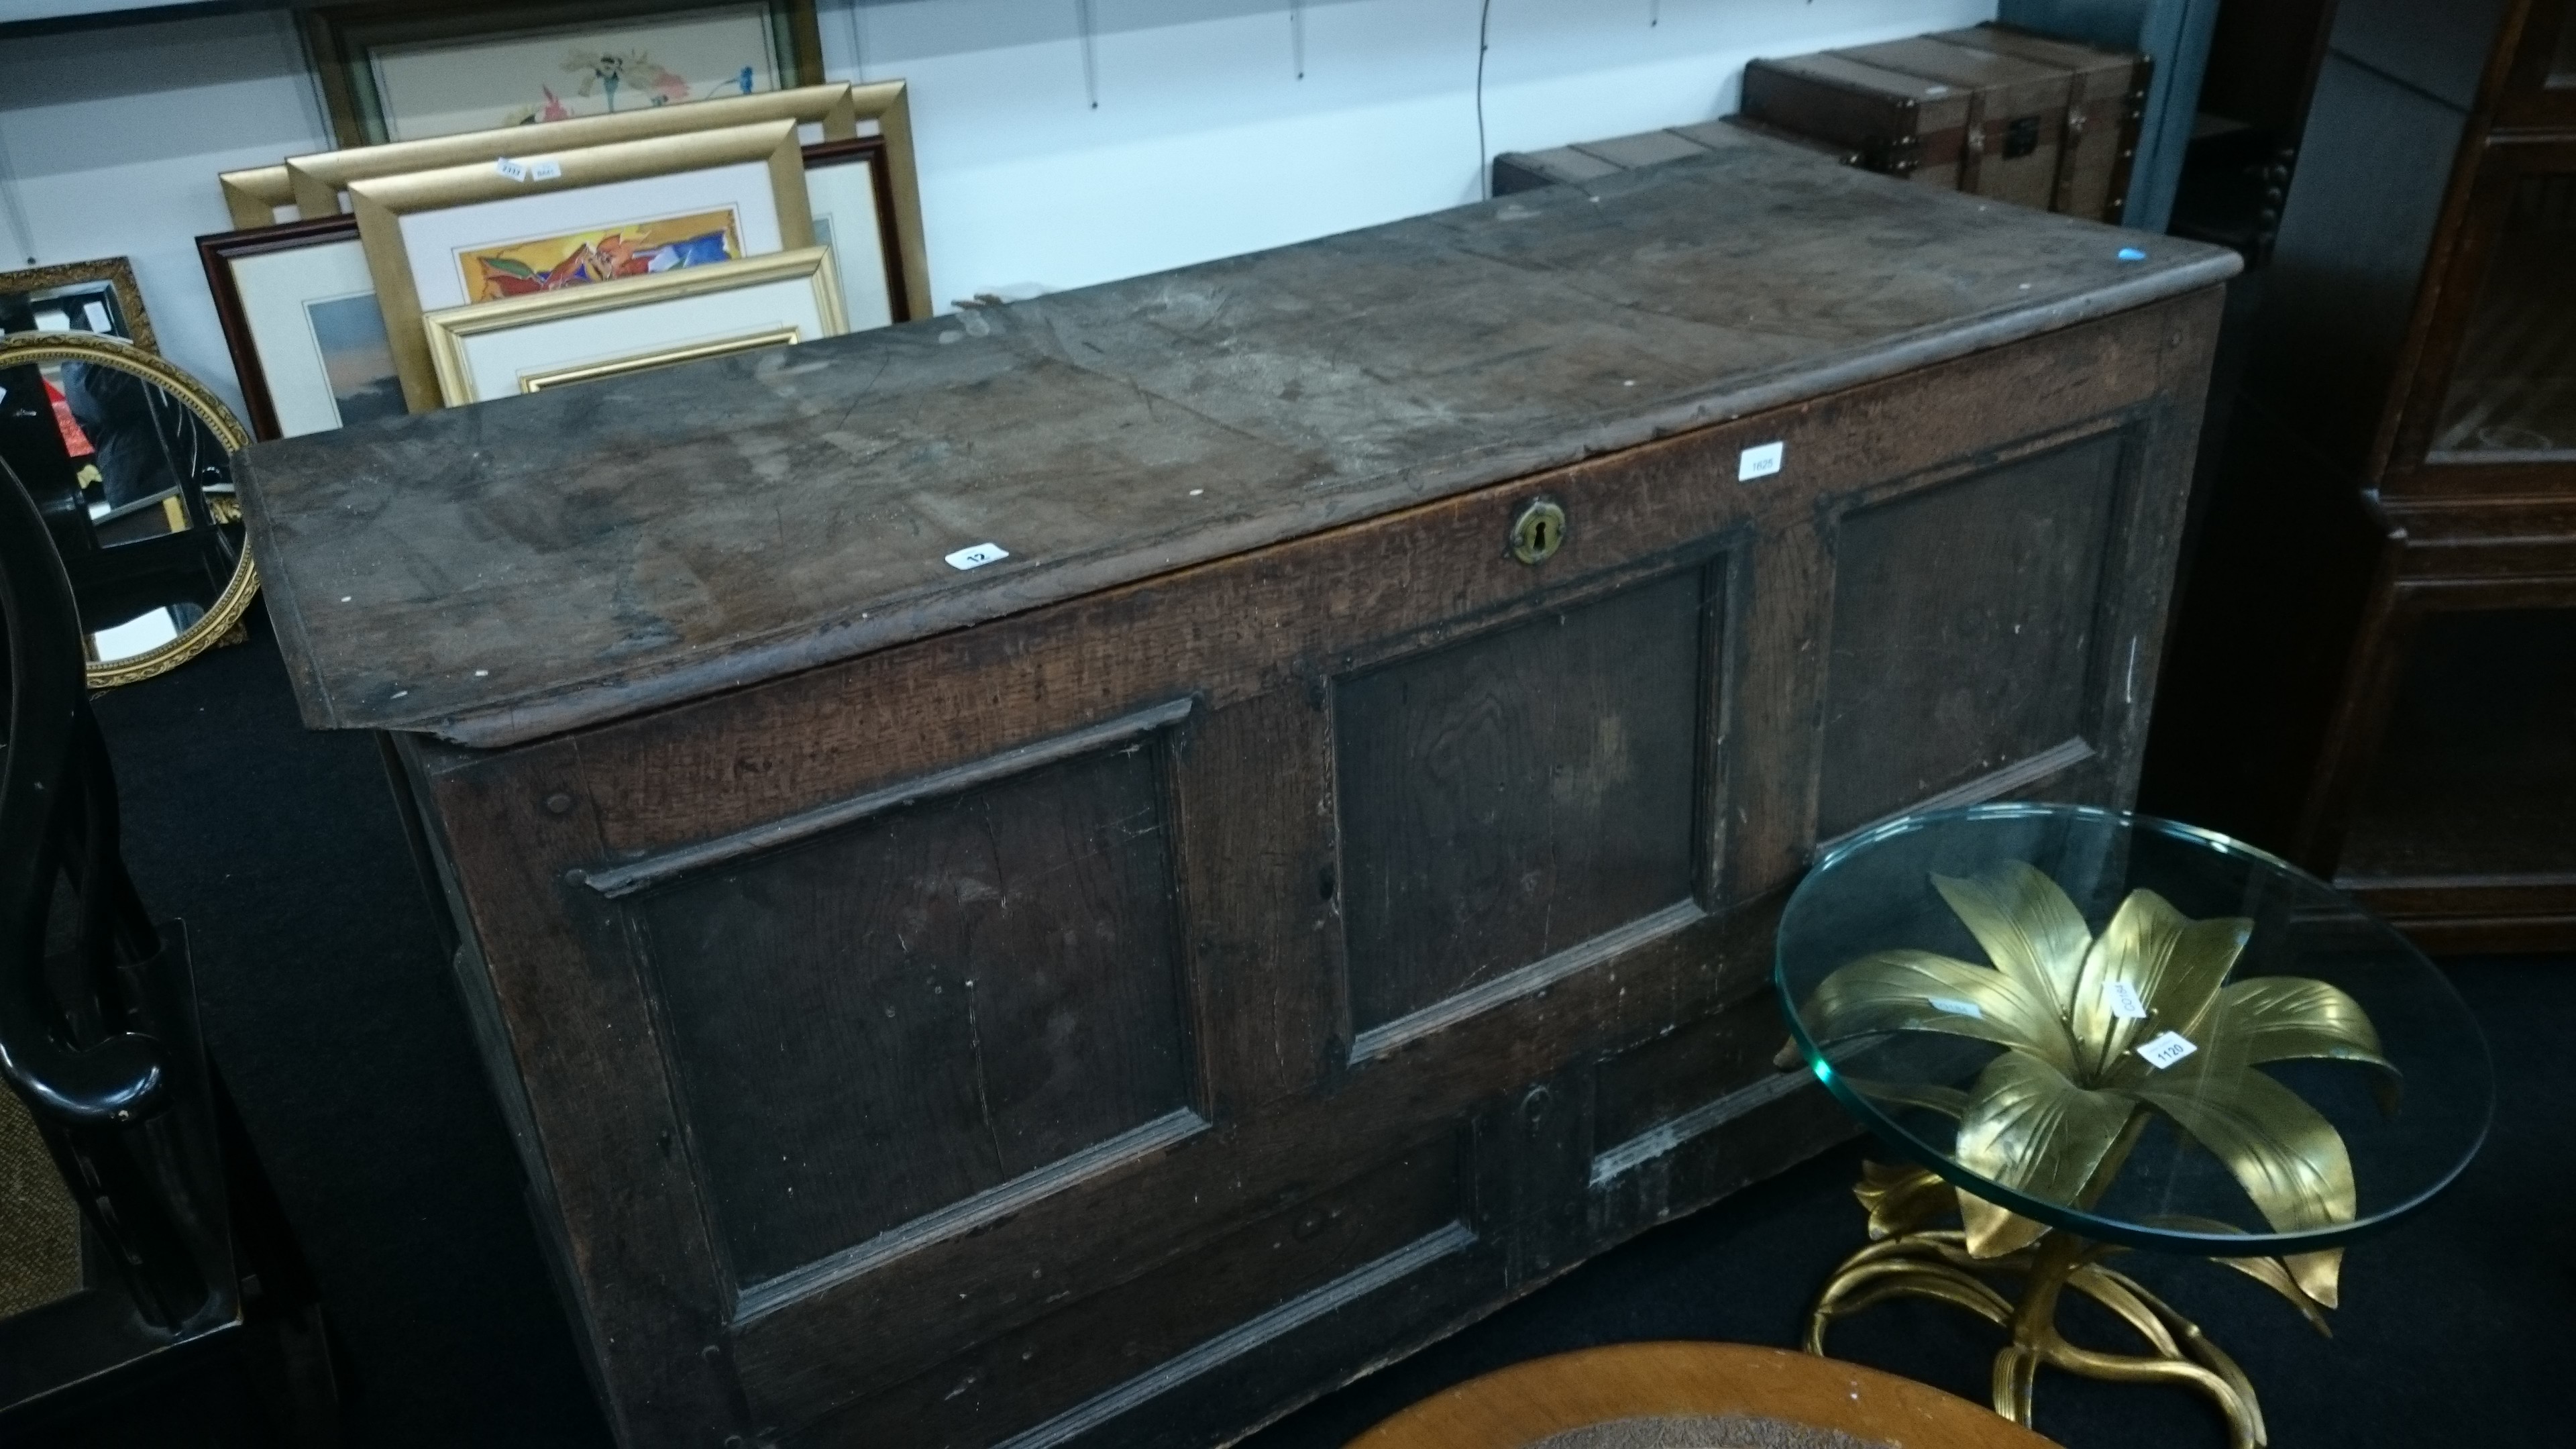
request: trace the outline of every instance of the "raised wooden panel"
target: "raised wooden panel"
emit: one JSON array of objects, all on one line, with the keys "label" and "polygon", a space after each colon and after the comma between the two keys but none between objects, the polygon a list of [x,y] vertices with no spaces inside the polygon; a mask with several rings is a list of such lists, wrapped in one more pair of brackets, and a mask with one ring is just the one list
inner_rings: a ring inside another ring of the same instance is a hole
[{"label": "raised wooden panel", "polygon": [[1173,935],[1170,849],[1163,815],[1159,749],[1145,743],[1074,758],[961,793],[879,813],[792,848],[711,867],[639,898],[630,914],[652,963],[699,1169],[737,1280],[747,1285],[797,1268],[1185,1107],[1190,1085]]},{"label": "raised wooden panel", "polygon": [[2106,434],[1853,511],[1841,519],[1835,542],[1835,581],[1818,799],[1818,835],[1829,838],[2013,765],[2080,748],[2092,722],[2102,572],[2118,499],[2122,438]]},{"label": "raised wooden panel", "polygon": [[1363,1032],[1692,898],[1699,719],[1703,694],[1703,574],[1696,570],[1672,574],[1344,679],[1337,688],[1335,722],[1352,1022]]}]

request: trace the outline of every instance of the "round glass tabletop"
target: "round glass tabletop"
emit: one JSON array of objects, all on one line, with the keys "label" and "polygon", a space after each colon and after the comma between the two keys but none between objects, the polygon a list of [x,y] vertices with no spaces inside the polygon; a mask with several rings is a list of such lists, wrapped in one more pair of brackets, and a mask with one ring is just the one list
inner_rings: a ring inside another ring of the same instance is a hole
[{"label": "round glass tabletop", "polygon": [[2012,1215],[2128,1246],[2228,1257],[2297,1253],[2334,1246],[2392,1222],[2429,1201],[2467,1165],[2486,1133],[2494,1089],[2483,1036],[2444,974],[2394,930],[2314,877],[2239,841],[2177,824],[2089,808],[2011,803],[1915,815],[1875,828],[1829,850],[1791,896],[1778,933],[1776,977],[1801,1052],[1836,1097],[1879,1136],[1963,1190],[1970,1237],[2010,1235]]}]

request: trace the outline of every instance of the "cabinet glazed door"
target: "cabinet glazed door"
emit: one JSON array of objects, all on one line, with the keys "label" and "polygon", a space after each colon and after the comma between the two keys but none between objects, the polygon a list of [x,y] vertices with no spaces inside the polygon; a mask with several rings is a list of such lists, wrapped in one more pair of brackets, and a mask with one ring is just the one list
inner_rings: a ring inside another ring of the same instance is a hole
[{"label": "cabinet glazed door", "polygon": [[1838,1113],[1767,1064],[1782,1029],[1765,989],[1771,918],[1816,842],[1918,805],[2016,792],[2124,803],[2134,779],[2216,297],[2202,295],[574,736],[486,756],[416,744],[407,753],[471,941],[464,966],[620,1436],[633,1445],[1212,1443],[1499,1304],[1585,1254],[1814,1151],[1846,1130]]},{"label": "cabinet glazed door", "polygon": [[2476,171],[2456,241],[2437,263],[2443,270],[2395,440],[2383,489],[2393,497],[2576,497],[2576,137],[2490,139],[2475,152]]}]

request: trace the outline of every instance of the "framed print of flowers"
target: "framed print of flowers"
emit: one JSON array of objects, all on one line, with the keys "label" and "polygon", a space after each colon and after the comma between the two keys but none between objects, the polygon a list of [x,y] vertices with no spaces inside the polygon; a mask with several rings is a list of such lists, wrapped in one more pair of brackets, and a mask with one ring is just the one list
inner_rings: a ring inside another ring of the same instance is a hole
[{"label": "framed print of flowers", "polygon": [[341,146],[361,146],[598,114],[609,114],[820,83],[822,62],[812,0],[613,0],[592,4],[471,2],[433,7],[391,2],[324,6],[310,13],[307,29]]}]

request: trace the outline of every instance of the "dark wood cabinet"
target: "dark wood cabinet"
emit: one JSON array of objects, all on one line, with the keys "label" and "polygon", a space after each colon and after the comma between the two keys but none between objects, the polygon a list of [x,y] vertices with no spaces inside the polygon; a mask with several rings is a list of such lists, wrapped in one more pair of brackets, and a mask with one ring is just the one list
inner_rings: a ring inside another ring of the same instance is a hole
[{"label": "dark wood cabinet", "polygon": [[[1198,1445],[1218,1442],[1499,1305],[1615,1241],[1790,1164],[1850,1130],[1805,1077],[1770,1065],[1784,1029],[1767,988],[1771,921],[1817,842],[1916,806],[2024,793],[2121,805],[2133,792],[2226,253],[2176,242],[2140,264],[2108,228],[1924,191],[1750,139],[1696,160],[1001,309],[255,448],[241,464],[274,612],[312,725],[386,730],[459,931],[458,968],[609,1413],[630,1445]],[[943,558],[986,542],[1009,557],[965,571]]]},{"label": "dark wood cabinet", "polygon": [[2199,563],[2184,597],[2147,802],[2285,851],[2360,896],[2435,949],[2557,949],[2576,943],[2576,865],[2564,822],[2576,816],[2576,349],[2576,10],[2565,0],[2481,0],[2429,8],[2386,0],[2344,0],[2335,10],[2225,452]]}]

